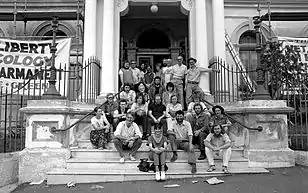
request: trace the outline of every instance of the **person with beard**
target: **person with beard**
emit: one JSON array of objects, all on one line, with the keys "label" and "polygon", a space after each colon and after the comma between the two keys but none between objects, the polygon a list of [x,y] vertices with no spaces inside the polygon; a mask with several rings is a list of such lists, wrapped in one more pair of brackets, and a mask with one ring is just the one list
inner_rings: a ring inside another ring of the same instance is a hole
[{"label": "person with beard", "polygon": [[176,161],[178,157],[177,152],[177,148],[182,149],[187,152],[188,152],[188,163],[192,166],[191,173],[194,174],[197,172],[196,164],[196,160],[194,148],[193,143],[192,145],[193,134],[191,126],[189,122],[184,120],[184,112],[182,111],[177,111],[176,114],[176,120],[173,122],[172,127],[168,128],[169,139],[173,153],[173,156],[170,161],[172,162]]},{"label": "person with beard", "polygon": [[186,117],[186,120],[191,124],[194,136],[193,137],[193,144],[198,144],[200,151],[200,155],[198,159],[199,160],[204,160],[205,158],[205,151],[204,140],[209,133],[209,125],[208,127],[209,119],[210,117],[204,112],[201,104],[200,103],[196,103],[193,108],[195,112],[192,116]]},{"label": "person with beard", "polygon": [[221,125],[224,131],[224,132],[228,132],[228,126],[229,128],[232,124],[231,122],[225,114],[224,112],[224,108],[221,106],[217,105],[213,107],[212,106],[212,110],[214,114],[210,119],[209,124],[210,127],[213,127],[213,125]]},{"label": "person with beard", "polygon": [[164,88],[161,83],[161,78],[156,76],[154,79],[154,80],[153,84],[149,87],[149,92],[150,100],[153,101],[154,101],[154,99],[155,95],[161,95],[161,97],[164,91]]},{"label": "person with beard", "polygon": [[228,163],[230,159],[231,155],[231,141],[227,134],[225,134],[222,125],[214,125],[212,128],[211,132],[206,138],[204,141],[205,147],[206,156],[209,164],[209,169],[206,171],[210,172],[214,171],[216,168],[215,169],[214,157],[214,153],[218,156],[222,157],[223,159],[222,171],[225,173],[229,173],[228,168]]},{"label": "person with beard", "polygon": [[146,73],[144,75],[144,82],[147,88],[149,88],[153,82],[155,75],[155,73],[153,71],[151,66],[147,66],[146,71]]},{"label": "person with beard", "polygon": [[132,69],[131,70],[130,65],[128,61],[125,61],[123,66],[124,67],[119,70],[119,73],[120,79],[122,86],[120,87],[123,87],[125,83],[126,84],[133,86],[134,84],[134,77]]}]

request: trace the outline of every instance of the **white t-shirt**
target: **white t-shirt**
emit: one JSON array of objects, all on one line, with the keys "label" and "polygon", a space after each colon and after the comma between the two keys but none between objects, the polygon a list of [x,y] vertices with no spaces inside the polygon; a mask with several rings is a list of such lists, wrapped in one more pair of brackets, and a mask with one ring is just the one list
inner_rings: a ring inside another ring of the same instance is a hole
[{"label": "white t-shirt", "polygon": [[172,66],[169,67],[165,66],[167,67],[163,67],[162,72],[164,76],[165,83],[171,82],[172,68]]},{"label": "white t-shirt", "polygon": [[140,137],[141,139],[142,137],[142,133],[141,133],[137,124],[133,122],[130,127],[127,126],[126,121],[121,121],[123,122],[120,122],[116,128],[116,131],[114,132],[114,136],[120,135],[120,136],[128,138],[131,137],[135,137],[136,135]]},{"label": "white t-shirt", "polygon": [[99,120],[98,118],[97,120],[96,116],[92,117],[91,120],[92,128],[95,129],[99,127],[103,127],[104,126],[109,125],[109,123],[104,113],[102,111],[102,114]]},{"label": "white t-shirt", "polygon": [[134,68],[131,68],[131,69],[133,73],[134,80],[134,84],[136,84],[140,82],[142,77],[141,71],[137,68],[132,69]]}]

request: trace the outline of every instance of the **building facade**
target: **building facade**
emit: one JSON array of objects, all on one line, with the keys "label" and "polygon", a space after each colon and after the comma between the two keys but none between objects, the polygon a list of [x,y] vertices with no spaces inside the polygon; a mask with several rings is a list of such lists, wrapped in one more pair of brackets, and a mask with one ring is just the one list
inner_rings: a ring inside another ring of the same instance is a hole
[{"label": "building facade", "polygon": [[[102,65],[101,72],[101,95],[118,92],[118,72],[123,61],[136,60],[138,64],[143,63],[151,65],[161,62],[163,58],[174,58],[179,55],[196,58],[200,66],[208,67],[210,60],[214,57],[224,58],[230,65],[234,63],[231,55],[225,45],[225,32],[229,35],[233,45],[237,50],[246,69],[255,69],[256,63],[256,54],[255,50],[256,40],[254,32],[253,16],[265,14],[271,12],[308,12],[308,2],[304,0],[293,1],[289,0],[278,0],[266,1],[248,0],[244,1],[238,0],[119,0],[115,1],[103,0],[81,0],[77,1],[67,0],[52,2],[46,1],[42,4],[37,1],[18,1],[8,0],[3,2],[1,8],[0,35],[6,38],[27,39],[45,39],[52,34],[51,23],[38,12],[59,16],[59,30],[57,35],[72,37],[73,41],[71,55],[72,64],[94,56],[101,60]],[[264,21],[261,27],[261,31],[264,39],[268,40],[273,36],[308,37],[308,26],[307,21],[274,21],[270,22]],[[206,94],[210,95],[209,74],[203,73],[200,85]],[[33,14],[33,18],[26,21],[21,18],[26,14]],[[255,80],[255,74],[251,72],[250,76]],[[76,14],[70,17],[75,12]]]}]

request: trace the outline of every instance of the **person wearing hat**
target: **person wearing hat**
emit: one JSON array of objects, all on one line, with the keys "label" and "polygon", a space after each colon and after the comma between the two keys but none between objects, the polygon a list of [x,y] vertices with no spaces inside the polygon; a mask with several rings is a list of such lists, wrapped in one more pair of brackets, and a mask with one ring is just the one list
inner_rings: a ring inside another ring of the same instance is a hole
[{"label": "person wearing hat", "polygon": [[211,72],[214,70],[201,67],[197,67],[196,65],[197,61],[196,59],[191,57],[191,58],[188,59],[188,63],[190,68],[187,70],[186,81],[185,79],[186,86],[185,84],[186,92],[186,102],[188,105],[191,101],[192,103],[192,95],[193,93],[198,94],[202,94],[203,96],[203,92],[202,90],[199,86],[200,80],[201,72]]},{"label": "person wearing hat", "polygon": [[224,108],[221,106],[217,105],[213,107],[212,106],[212,110],[214,114],[210,119],[209,124],[209,125],[211,128],[215,125],[221,125],[221,126],[224,130],[224,132],[227,132],[228,128],[229,127],[233,124],[231,122],[228,118],[224,113]]}]

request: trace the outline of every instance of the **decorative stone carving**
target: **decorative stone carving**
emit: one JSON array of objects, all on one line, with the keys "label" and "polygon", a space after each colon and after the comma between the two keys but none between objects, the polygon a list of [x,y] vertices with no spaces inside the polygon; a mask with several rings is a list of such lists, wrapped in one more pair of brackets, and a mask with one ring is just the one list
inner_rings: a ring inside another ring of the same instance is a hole
[{"label": "decorative stone carving", "polygon": [[116,2],[117,10],[121,13],[121,17],[122,16],[128,13],[128,0],[117,0]]},{"label": "decorative stone carving", "polygon": [[189,11],[191,10],[195,0],[181,0],[181,12],[186,15],[188,15]]}]

